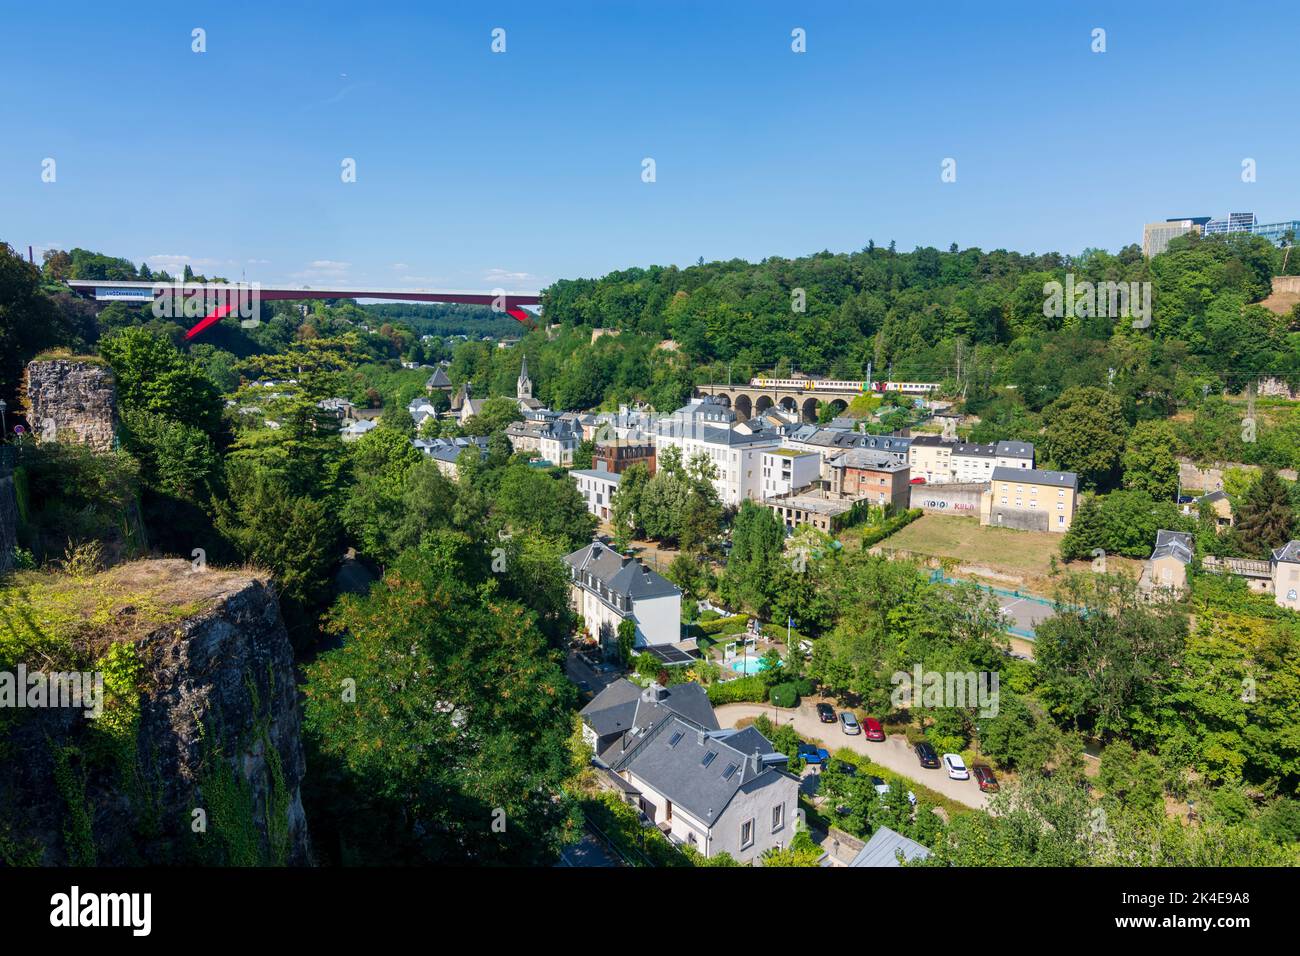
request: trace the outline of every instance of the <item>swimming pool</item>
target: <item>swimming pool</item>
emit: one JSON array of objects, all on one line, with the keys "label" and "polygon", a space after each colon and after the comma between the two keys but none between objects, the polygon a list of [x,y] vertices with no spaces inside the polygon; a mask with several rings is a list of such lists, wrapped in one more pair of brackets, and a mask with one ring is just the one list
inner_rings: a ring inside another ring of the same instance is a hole
[{"label": "swimming pool", "polygon": [[742,674],[749,675],[755,674],[765,669],[765,665],[762,658],[751,656],[745,656],[734,661],[729,665],[732,670]]}]

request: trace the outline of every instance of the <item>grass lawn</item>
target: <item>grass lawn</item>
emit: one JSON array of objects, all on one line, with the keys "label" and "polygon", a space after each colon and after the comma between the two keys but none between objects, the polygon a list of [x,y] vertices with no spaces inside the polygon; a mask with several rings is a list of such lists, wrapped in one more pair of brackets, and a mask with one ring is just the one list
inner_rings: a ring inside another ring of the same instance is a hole
[{"label": "grass lawn", "polygon": [[[924,515],[880,543],[883,549],[895,549],[933,557],[955,559],[972,569],[987,569],[994,574],[982,575],[973,570],[957,575],[983,577],[990,583],[1002,586],[1012,584],[1049,596],[1054,586],[1050,576],[1052,557],[1069,570],[1087,570],[1088,562],[1078,561],[1067,564],[1060,559],[1061,534],[1050,532],[1023,531],[980,525],[977,519],[939,515]],[[1140,572],[1141,562],[1108,555],[1108,571],[1122,570],[1136,577]]]}]

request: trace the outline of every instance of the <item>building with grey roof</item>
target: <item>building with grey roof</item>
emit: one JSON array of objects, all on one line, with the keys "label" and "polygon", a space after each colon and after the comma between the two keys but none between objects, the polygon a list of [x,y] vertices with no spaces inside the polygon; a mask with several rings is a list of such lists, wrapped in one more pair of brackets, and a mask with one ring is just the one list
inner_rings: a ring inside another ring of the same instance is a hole
[{"label": "building with grey roof", "polygon": [[616,643],[619,623],[630,619],[635,624],[635,645],[639,647],[677,644],[681,642],[681,590],[637,559],[623,555],[598,540],[564,557],[571,574],[571,599],[590,636],[608,648]]},{"label": "building with grey roof", "polygon": [[675,842],[692,847],[708,858],[726,852],[739,862],[752,862],[768,850],[786,846],[796,833],[799,780],[787,771],[788,759],[754,728],[713,730],[675,713],[659,721],[646,731],[629,733],[631,740],[609,769],[636,791],[633,800],[651,822]]},{"label": "building with grey roof", "polygon": [[1293,610],[1300,610],[1300,541],[1291,540],[1284,546],[1272,551],[1269,563],[1275,602],[1279,606]]},{"label": "building with grey roof", "polygon": [[980,524],[1020,529],[1064,533],[1071,525],[1077,506],[1078,476],[1074,473],[1027,468],[995,467],[992,472],[989,488],[981,497]]},{"label": "building with grey roof", "polygon": [[1180,596],[1187,588],[1187,569],[1194,557],[1194,542],[1191,534],[1167,530],[1158,530],[1152,554],[1145,563],[1139,581],[1139,591],[1148,601]]},{"label": "building with grey roof", "polygon": [[719,726],[704,688],[693,682],[681,683],[665,687],[655,683],[644,689],[623,677],[607,686],[580,711],[584,739],[592,748],[598,763],[607,766],[617,763],[636,741],[638,733],[648,731],[664,717],[674,715],[682,716],[707,730],[718,730]]},{"label": "building with grey roof", "polygon": [[851,867],[900,867],[907,863],[926,859],[932,855],[929,849],[885,826],[880,826],[849,865]]}]

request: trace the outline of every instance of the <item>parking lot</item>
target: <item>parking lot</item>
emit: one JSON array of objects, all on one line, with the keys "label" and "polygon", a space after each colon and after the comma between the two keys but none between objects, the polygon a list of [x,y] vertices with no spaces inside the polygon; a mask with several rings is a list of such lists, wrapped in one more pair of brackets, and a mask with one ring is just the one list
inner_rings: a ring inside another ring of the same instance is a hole
[{"label": "parking lot", "polygon": [[950,779],[942,769],[930,770],[920,768],[915,752],[902,735],[891,735],[883,742],[869,742],[862,734],[850,736],[843,733],[838,724],[823,724],[818,720],[812,703],[803,702],[794,710],[777,710],[770,705],[748,704],[729,704],[716,707],[715,712],[721,726],[732,727],[743,718],[764,715],[775,723],[793,724],[795,731],[806,740],[820,743],[833,754],[839,747],[845,747],[863,755],[900,776],[974,808],[983,809],[987,804],[987,795],[980,791],[974,780],[959,781]]}]

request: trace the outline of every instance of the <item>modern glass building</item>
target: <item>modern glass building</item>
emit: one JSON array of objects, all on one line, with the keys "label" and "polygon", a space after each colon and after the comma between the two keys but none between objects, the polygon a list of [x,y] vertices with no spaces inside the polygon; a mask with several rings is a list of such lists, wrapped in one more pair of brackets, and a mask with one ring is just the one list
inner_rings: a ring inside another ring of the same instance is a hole
[{"label": "modern glass building", "polygon": [[1254,213],[1231,213],[1227,219],[1210,220],[1203,228],[1203,233],[1207,235],[1236,233],[1243,232],[1261,236],[1280,246],[1287,238],[1288,233],[1292,233],[1290,241],[1300,238],[1300,220],[1295,220],[1261,224]]}]

